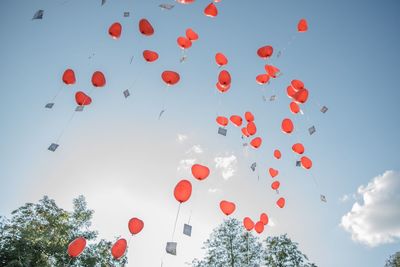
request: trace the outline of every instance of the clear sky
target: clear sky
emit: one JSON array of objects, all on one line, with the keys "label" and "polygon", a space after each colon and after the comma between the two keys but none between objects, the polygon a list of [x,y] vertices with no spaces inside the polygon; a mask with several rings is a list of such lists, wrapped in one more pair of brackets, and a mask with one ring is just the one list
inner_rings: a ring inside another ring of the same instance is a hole
[{"label": "clear sky", "polygon": [[[213,228],[224,220],[217,206],[222,198],[236,202],[237,210],[233,216],[241,220],[245,215],[256,219],[261,212],[268,212],[273,222],[260,237],[286,233],[300,244],[301,249],[319,266],[383,266],[385,259],[399,249],[400,225],[400,156],[400,125],[398,103],[400,96],[398,81],[400,55],[398,51],[400,20],[400,3],[396,0],[343,0],[309,1],[223,0],[217,4],[219,16],[209,19],[202,12],[208,1],[197,0],[193,5],[176,5],[171,11],[164,11],[159,8],[160,1],[109,0],[103,7],[100,0],[37,0],[33,1],[1,0],[0,5],[0,102],[0,215],[8,216],[12,210],[29,201],[38,201],[44,194],[54,198],[61,207],[70,210],[72,198],[82,194],[86,196],[89,206],[95,210],[93,227],[105,238],[128,237],[127,221],[133,216],[145,220],[145,229],[133,242],[128,254],[129,266],[159,266],[166,242],[170,241],[177,205],[172,193],[175,183],[184,178],[192,180],[194,191],[191,200],[182,206],[177,228],[178,256],[164,256],[164,266],[181,266],[202,254],[201,246]],[[244,114],[248,110],[253,112],[263,144],[258,151],[243,149],[240,130],[229,125],[227,138],[217,134],[216,115]],[[270,62],[282,70],[283,75],[266,87],[255,84],[255,76],[264,72],[265,62],[257,57],[256,49],[267,44],[284,51],[280,58],[273,57]],[[288,109],[289,100],[284,93],[291,79],[302,79],[310,92],[310,99],[303,108],[304,115],[291,115]],[[94,103],[76,115],[59,141],[60,147],[55,153],[46,150],[65,126],[75,107],[74,94],[78,89],[90,93]],[[227,67],[232,76],[232,88],[222,96],[214,89],[219,70],[214,61],[215,52],[224,52],[230,61]],[[290,150],[292,143],[302,141],[315,164],[310,172],[294,166],[295,157]],[[181,52],[175,41],[190,26],[201,36],[187,52],[187,62],[180,63]],[[280,169],[281,195],[288,200],[283,210],[276,207],[277,194],[270,189],[271,178],[266,174],[269,167]],[[211,167],[211,176],[201,183],[193,179],[185,163],[194,161]],[[168,89],[163,84],[159,74],[167,68],[181,73],[181,83]],[[107,87],[91,90],[90,77],[95,70],[101,70],[107,77]],[[140,18],[147,18],[156,29],[153,37],[144,37],[139,34],[137,25]],[[66,67],[74,69],[78,81],[73,87],[62,87],[61,76]],[[292,137],[280,133],[280,122],[284,117],[292,117],[296,129]],[[107,34],[108,27],[117,20],[123,27],[121,39],[113,40]],[[153,64],[145,63],[141,55],[144,49],[156,50],[161,58]],[[194,234],[190,239],[180,234],[183,223],[190,218]],[[309,21],[309,32],[296,34],[296,23],[303,17]],[[53,110],[45,110],[44,105],[62,88]],[[274,160],[271,152],[276,148],[281,149],[283,156],[281,161]],[[44,9],[43,20],[30,20],[38,9]],[[277,101],[264,103],[262,87],[266,96],[277,95]],[[259,180],[249,167],[255,160],[258,164]],[[309,137],[306,129],[314,124],[318,132]],[[160,121],[156,118],[164,104],[167,110]],[[126,100],[121,93],[129,87],[132,96]],[[330,108],[326,115],[319,112],[321,104]],[[328,203],[319,202],[320,193],[326,195]],[[123,18],[123,11],[130,11],[131,17]]]}]

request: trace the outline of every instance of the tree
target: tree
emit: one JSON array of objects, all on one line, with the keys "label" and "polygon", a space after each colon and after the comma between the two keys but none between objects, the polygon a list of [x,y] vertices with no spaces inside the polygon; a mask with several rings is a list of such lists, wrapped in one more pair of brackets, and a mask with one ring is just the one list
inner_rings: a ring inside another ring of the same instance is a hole
[{"label": "tree", "polygon": [[[69,212],[62,209],[57,206],[54,200],[45,196],[37,203],[27,203],[11,213],[11,220],[0,216],[0,266],[11,267],[34,266],[90,266],[124,266],[127,261],[126,255],[118,261],[112,258],[110,251],[112,243],[102,239],[96,243],[98,232],[90,230],[91,222],[94,211],[87,208],[86,200],[82,195],[73,200],[73,211]],[[67,248],[70,242],[80,236],[86,238],[90,243],[79,257],[75,258],[71,258],[67,253]]]},{"label": "tree", "polygon": [[253,234],[246,232],[243,226],[238,220],[232,218],[224,221],[221,225],[214,229],[209,239],[204,243],[206,251],[206,257],[202,260],[195,259],[192,263],[192,266],[197,267],[233,267],[252,266],[256,266],[261,263],[262,249],[262,244]]},{"label": "tree", "polygon": [[386,260],[385,267],[400,267],[400,251],[392,255]]},{"label": "tree", "polygon": [[310,267],[317,266],[313,263],[310,263],[306,255],[301,252],[298,248],[298,243],[294,242],[285,234],[280,236],[274,237],[268,237],[265,241],[266,248],[264,252],[264,262],[266,266],[277,267],[285,267],[289,266],[298,267]]}]

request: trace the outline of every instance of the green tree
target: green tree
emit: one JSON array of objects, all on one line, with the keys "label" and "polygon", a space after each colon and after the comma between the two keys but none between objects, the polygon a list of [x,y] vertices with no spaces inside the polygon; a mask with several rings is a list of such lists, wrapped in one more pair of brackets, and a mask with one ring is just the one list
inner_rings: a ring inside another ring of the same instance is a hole
[{"label": "green tree", "polygon": [[310,263],[306,255],[301,252],[298,248],[298,243],[294,242],[285,234],[280,236],[274,237],[269,237],[265,240],[264,263],[266,266],[275,267],[312,267],[317,266],[313,263]]},{"label": "green tree", "polygon": [[400,251],[392,255],[386,260],[385,267],[400,267]]},{"label": "green tree", "polygon": [[[45,196],[37,203],[27,203],[13,212],[10,220],[0,216],[0,266],[11,267],[39,266],[43,267],[52,266],[116,266],[124,266],[127,261],[126,255],[118,261],[112,258],[110,251],[112,243],[102,239],[96,242],[98,233],[90,229],[91,221],[94,211],[87,208],[86,200],[82,195],[73,200],[73,211],[69,212],[62,209],[57,206],[54,200]],[[88,244],[84,252],[78,258],[70,258],[67,252],[67,248],[70,242],[80,236],[84,237],[88,240]]]},{"label": "green tree", "polygon": [[192,266],[197,267],[232,267],[255,266],[260,265],[262,258],[262,244],[253,234],[246,232],[243,226],[238,220],[232,218],[224,221],[221,225],[214,229],[209,239],[204,243],[206,251],[206,257],[202,260],[195,259],[192,263]]}]

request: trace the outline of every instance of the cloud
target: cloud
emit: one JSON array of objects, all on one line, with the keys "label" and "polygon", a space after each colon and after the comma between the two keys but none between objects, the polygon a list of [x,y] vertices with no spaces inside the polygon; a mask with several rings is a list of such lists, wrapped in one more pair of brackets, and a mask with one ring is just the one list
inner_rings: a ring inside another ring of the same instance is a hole
[{"label": "cloud", "polygon": [[390,171],[386,171],[383,175],[377,176],[370,181],[367,186],[360,186],[357,191],[357,195],[362,199],[362,203],[355,202],[352,207],[351,211],[344,215],[341,220],[340,226],[351,233],[353,240],[367,245],[371,247],[395,242],[400,240],[400,172]]},{"label": "cloud", "polygon": [[271,227],[277,226],[276,225],[272,218],[269,218],[269,220],[268,225]]},{"label": "cloud", "polygon": [[181,159],[177,168],[178,171],[183,170],[189,170],[193,164],[194,164],[196,160],[194,159],[182,159],[182,161]]},{"label": "cloud", "polygon": [[200,145],[193,145],[186,153],[188,154],[194,152],[192,153],[199,154],[203,153],[203,150]]},{"label": "cloud", "polygon": [[219,191],[221,191],[217,188],[209,188],[208,191],[210,193],[215,193]]},{"label": "cloud", "polygon": [[187,141],[188,136],[183,134],[178,134],[177,137],[178,142],[183,143],[186,139]]},{"label": "cloud", "polygon": [[229,155],[231,156],[223,157],[217,157],[213,160],[216,164],[216,168],[222,170],[222,177],[226,180],[233,176],[236,171],[237,159],[235,155]]}]

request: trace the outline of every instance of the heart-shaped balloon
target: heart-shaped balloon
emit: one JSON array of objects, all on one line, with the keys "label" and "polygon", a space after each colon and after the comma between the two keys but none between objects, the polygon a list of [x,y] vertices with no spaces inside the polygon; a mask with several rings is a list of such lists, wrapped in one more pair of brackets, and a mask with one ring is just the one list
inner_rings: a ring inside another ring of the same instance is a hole
[{"label": "heart-shaped balloon", "polygon": [[224,214],[228,216],[234,212],[236,208],[236,205],[232,202],[226,201],[224,200],[220,202],[220,208]]},{"label": "heart-shaped balloon", "polygon": [[128,224],[128,228],[132,235],[134,235],[140,233],[144,227],[144,223],[141,219],[137,218],[133,218],[129,220]]},{"label": "heart-shaped balloon", "polygon": [[285,198],[282,197],[278,199],[276,203],[278,207],[283,208],[284,208],[285,204]]},{"label": "heart-shaped balloon", "polygon": [[209,17],[216,17],[218,15],[218,11],[217,8],[214,3],[210,3],[204,10],[204,14]]},{"label": "heart-shaped balloon", "polygon": [[206,166],[198,164],[194,164],[191,168],[192,174],[196,179],[200,180],[200,181],[205,179],[209,176],[210,172],[209,168]]},{"label": "heart-shaped balloon", "polygon": [[249,217],[245,217],[243,220],[243,224],[245,228],[247,231],[251,231],[254,227],[254,223]]},{"label": "heart-shaped balloon", "polygon": [[251,146],[256,149],[260,147],[262,143],[262,139],[259,137],[255,137],[257,138],[252,139],[250,143]]},{"label": "heart-shaped balloon", "polygon": [[258,221],[255,225],[255,226],[254,228],[257,233],[260,234],[264,231],[264,223],[262,221]]},{"label": "heart-shaped balloon", "polygon": [[269,168],[269,173],[272,178],[276,177],[279,173],[279,171],[273,168]]}]

